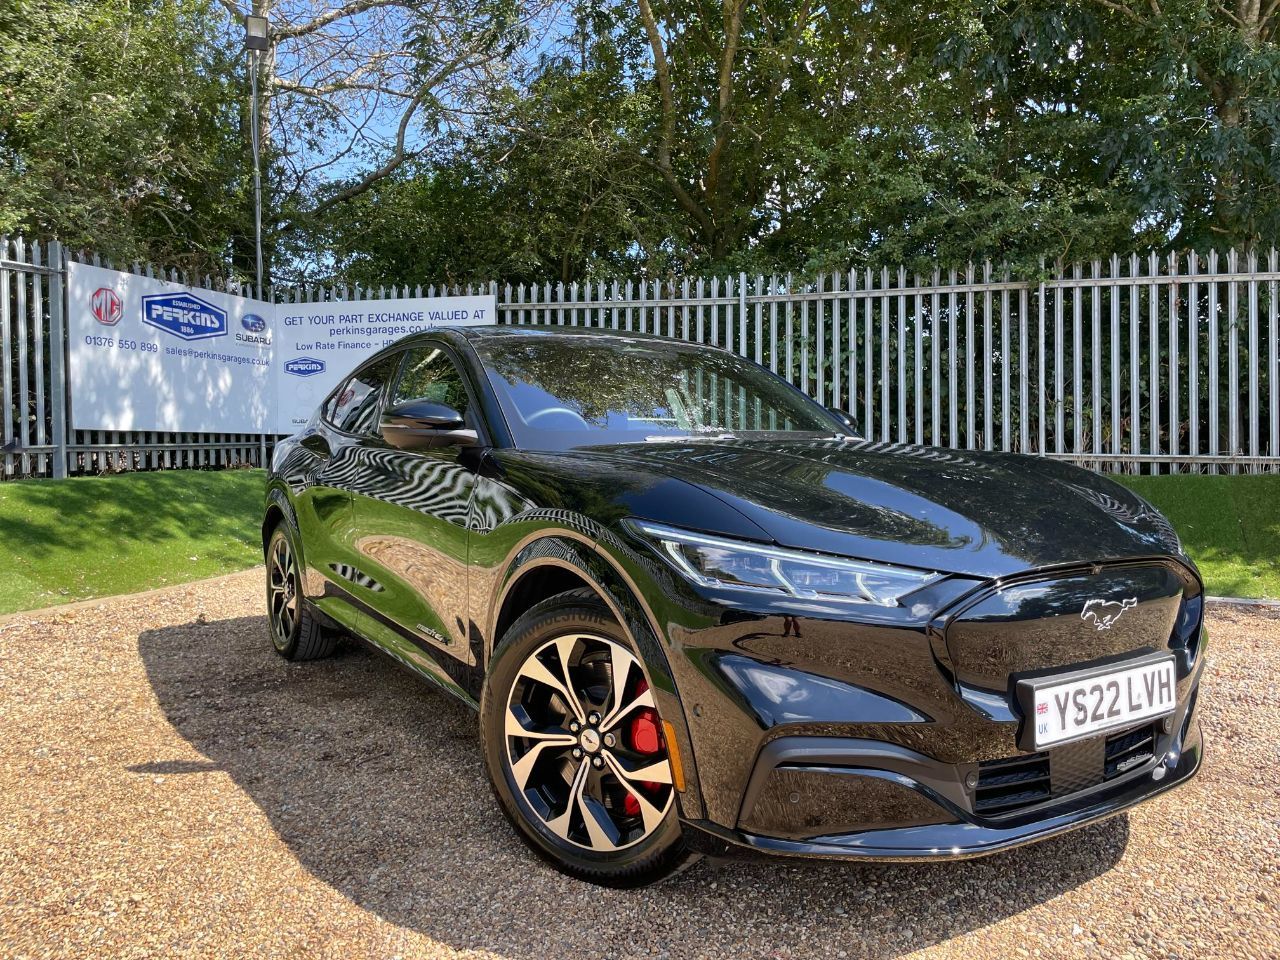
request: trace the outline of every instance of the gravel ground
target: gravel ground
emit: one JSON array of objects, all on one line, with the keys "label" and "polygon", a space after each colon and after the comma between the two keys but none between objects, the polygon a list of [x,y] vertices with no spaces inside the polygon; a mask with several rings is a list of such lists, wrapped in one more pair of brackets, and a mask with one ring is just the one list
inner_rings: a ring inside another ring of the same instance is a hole
[{"label": "gravel ground", "polygon": [[511,958],[985,956],[1280,957],[1280,790],[1280,619],[1216,608],[1212,613],[1211,675],[1202,702],[1208,742],[1207,766],[1193,783],[1119,818],[1037,846],[978,861],[935,865],[701,864],[665,885],[641,892],[610,892],[567,880],[532,859],[501,819],[484,780],[472,714],[371,654],[353,651],[319,664],[291,666],[272,654],[260,610],[259,571],[228,578],[0,621],[0,956],[507,957]]}]

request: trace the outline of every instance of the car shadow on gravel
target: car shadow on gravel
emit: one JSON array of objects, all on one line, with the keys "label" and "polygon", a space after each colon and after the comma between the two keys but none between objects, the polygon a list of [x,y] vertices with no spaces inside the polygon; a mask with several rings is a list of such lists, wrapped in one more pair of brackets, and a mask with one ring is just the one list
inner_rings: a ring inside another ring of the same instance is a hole
[{"label": "car shadow on gravel", "polygon": [[1112,868],[1129,841],[1125,816],[1047,842],[981,860],[927,865],[818,864],[787,862],[699,864],[675,879],[643,891],[610,891],[569,880],[537,861],[513,835],[492,798],[482,766],[474,713],[378,656],[354,647],[325,662],[288,664],[272,652],[264,619],[254,616],[142,632],[138,647],[156,696],[169,721],[206,761],[156,757],[133,771],[192,777],[223,770],[253,800],[297,859],[313,875],[365,911],[459,949],[488,950],[507,957],[802,956],[889,957],[973,931],[1058,896]]}]

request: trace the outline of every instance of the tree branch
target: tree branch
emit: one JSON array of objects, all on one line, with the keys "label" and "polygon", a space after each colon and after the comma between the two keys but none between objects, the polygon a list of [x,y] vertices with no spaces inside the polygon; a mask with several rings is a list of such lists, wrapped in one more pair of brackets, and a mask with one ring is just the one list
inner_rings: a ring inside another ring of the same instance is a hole
[{"label": "tree branch", "polygon": [[641,154],[641,161],[657,170],[680,205],[697,220],[708,240],[714,235],[714,223],[705,209],[694,198],[676,176],[672,167],[672,153],[675,125],[674,97],[670,69],[661,35],[658,29],[649,0],[638,0],[644,25],[655,60],[655,77],[659,88],[661,103],[661,120],[656,161]]},{"label": "tree branch", "polygon": [[1124,4],[1113,2],[1113,0],[1096,0],[1099,4],[1107,8],[1124,16],[1135,23],[1143,26],[1147,25],[1147,20],[1140,16],[1131,8]]},{"label": "tree branch", "polygon": [[[475,57],[478,51],[474,49],[465,49],[449,61],[439,66],[436,70],[419,88],[406,105],[398,123],[396,136],[392,153],[385,162],[353,183],[326,198],[307,211],[307,216],[315,216],[364,193],[380,181],[391,175],[403,165],[420,155],[425,149],[409,150],[406,143],[409,126],[418,110],[438,85],[450,76],[463,64]],[[283,234],[297,228],[299,222],[295,218],[283,223],[278,232]]]},{"label": "tree branch", "polygon": [[645,28],[655,60],[655,75],[660,94],[662,119],[660,137],[658,147],[658,163],[666,169],[670,171],[672,143],[674,136],[675,113],[669,64],[667,60],[662,39],[652,12],[649,0],[638,0]]},{"label": "tree branch", "polygon": [[[429,91],[423,89],[411,102],[402,116],[398,129],[395,147],[391,155],[382,165],[370,172],[354,183],[331,195],[318,203],[308,211],[308,216],[315,216],[364,193],[381,180],[391,175],[405,163],[413,159],[420,154],[421,150],[408,151],[405,144],[407,127],[413,116],[421,105]],[[296,223],[293,219],[283,224],[280,229],[282,233],[295,229]]]},{"label": "tree branch", "polygon": [[404,99],[410,95],[406,91],[374,83],[365,83],[352,80],[342,80],[316,85],[304,84],[275,75],[272,79],[272,88],[286,92],[321,99],[335,93],[351,91],[371,92]]},{"label": "tree branch", "polygon": [[285,27],[276,28],[271,31],[273,40],[291,39],[314,33],[339,20],[345,19],[373,9],[405,5],[404,0],[354,0],[348,4],[329,10],[309,21]]},{"label": "tree branch", "polygon": [[714,235],[714,223],[705,210],[687,190],[668,165],[664,165],[640,153],[638,157],[640,161],[660,174],[680,206],[693,216],[698,222],[709,240]]},{"label": "tree branch", "polygon": [[724,6],[726,39],[720,62],[718,108],[713,145],[708,155],[706,193],[710,198],[716,195],[719,184],[720,161],[732,130],[733,84],[733,73],[742,23],[742,13],[745,0],[724,0]]}]

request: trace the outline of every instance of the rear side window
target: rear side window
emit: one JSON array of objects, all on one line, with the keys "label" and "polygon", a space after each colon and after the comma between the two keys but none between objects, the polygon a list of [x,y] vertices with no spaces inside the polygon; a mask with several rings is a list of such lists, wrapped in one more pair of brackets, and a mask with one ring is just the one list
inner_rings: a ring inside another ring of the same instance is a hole
[{"label": "rear side window", "polygon": [[453,362],[439,347],[426,346],[409,350],[404,368],[393,395],[392,403],[397,404],[417,400],[423,400],[446,405],[466,416],[468,412],[468,395],[461,375]]},{"label": "rear side window", "polygon": [[371,435],[377,431],[377,420],[384,388],[396,371],[404,353],[395,353],[363,368],[351,377],[335,395],[329,413],[330,422],[339,429],[350,434]]}]

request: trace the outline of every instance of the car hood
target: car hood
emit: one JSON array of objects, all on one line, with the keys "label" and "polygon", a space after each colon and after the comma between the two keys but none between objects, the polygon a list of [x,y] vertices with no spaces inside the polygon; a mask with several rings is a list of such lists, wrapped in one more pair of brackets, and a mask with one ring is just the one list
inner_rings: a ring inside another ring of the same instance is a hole
[{"label": "car hood", "polygon": [[[733,507],[779,545],[987,578],[1048,566],[1181,554],[1177,537],[1168,522],[1146,502],[1117,483],[1085,470],[1043,458],[840,440],[664,441],[575,450],[569,457],[611,462],[614,467],[683,480]],[[658,502],[650,497],[644,519],[670,522]]]}]

